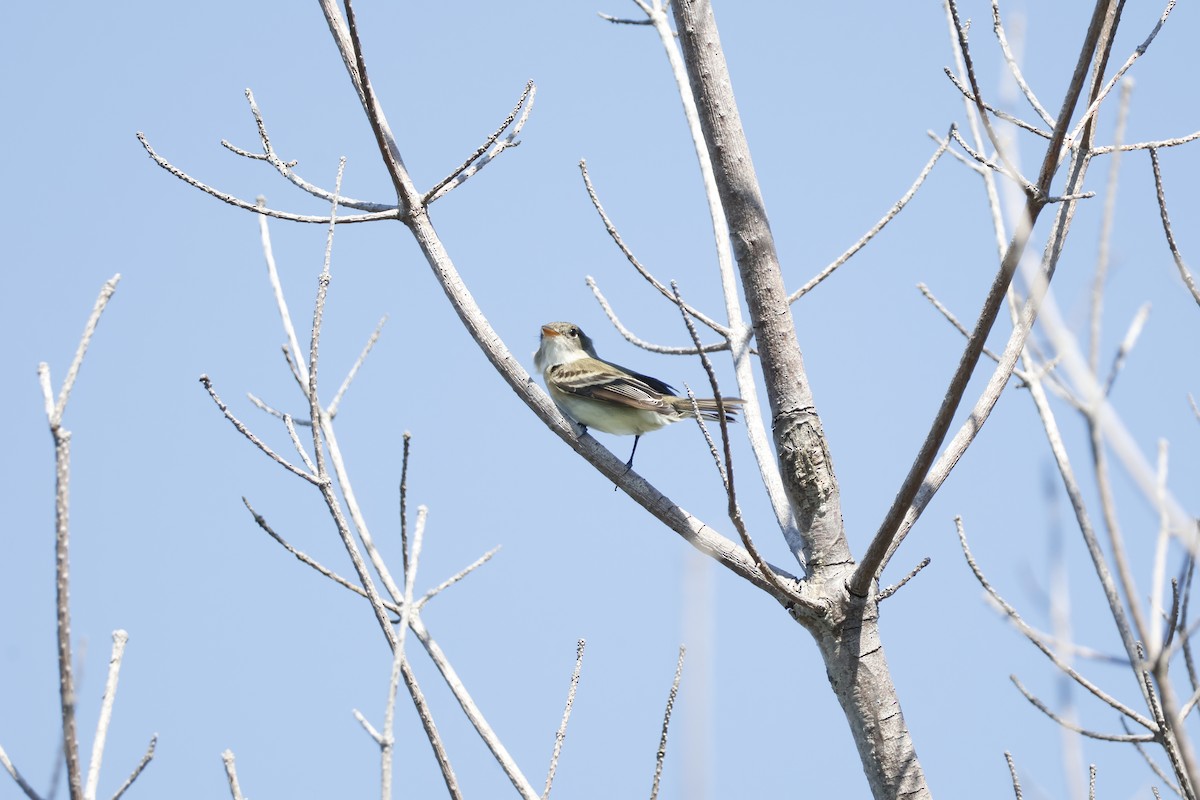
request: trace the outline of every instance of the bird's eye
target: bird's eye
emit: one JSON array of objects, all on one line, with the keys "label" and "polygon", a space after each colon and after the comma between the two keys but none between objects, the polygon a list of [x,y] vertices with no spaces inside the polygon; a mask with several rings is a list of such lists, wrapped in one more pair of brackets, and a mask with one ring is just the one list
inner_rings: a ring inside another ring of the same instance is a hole
[{"label": "bird's eye", "polygon": [[579,333],[579,328],[573,327],[568,330],[569,335],[573,337],[577,337]]}]

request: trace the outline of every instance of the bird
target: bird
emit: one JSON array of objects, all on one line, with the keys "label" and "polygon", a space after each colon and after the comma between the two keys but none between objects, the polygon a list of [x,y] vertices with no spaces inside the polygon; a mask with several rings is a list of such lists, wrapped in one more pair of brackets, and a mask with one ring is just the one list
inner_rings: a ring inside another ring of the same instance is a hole
[{"label": "bird", "polygon": [[[675,388],[658,379],[599,358],[592,341],[579,326],[569,322],[551,322],[542,325],[539,348],[534,355],[534,367],[541,372],[551,398],[564,414],[582,426],[617,435],[634,435],[634,443],[626,468],[631,469],[638,442],[642,435],[681,420],[697,418],[690,398],[677,396]],[[718,400],[711,398],[695,400],[703,420],[720,421]],[[740,397],[721,398],[727,421],[735,421],[734,415],[744,402]]]}]

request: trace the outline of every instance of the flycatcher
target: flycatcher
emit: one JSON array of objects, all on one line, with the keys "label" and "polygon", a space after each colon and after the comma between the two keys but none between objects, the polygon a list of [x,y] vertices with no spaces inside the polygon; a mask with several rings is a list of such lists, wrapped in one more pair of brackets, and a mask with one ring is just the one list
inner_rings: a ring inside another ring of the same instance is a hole
[{"label": "flycatcher", "polygon": [[[587,429],[591,427],[610,434],[635,436],[633,450],[626,466],[631,469],[639,437],[673,422],[696,417],[691,399],[677,396],[672,387],[664,382],[599,358],[589,337],[577,326],[568,322],[553,322],[542,325],[539,350],[534,354],[534,367],[542,372],[550,396],[563,413]],[[701,416],[706,420],[719,421],[718,404],[714,398],[696,399]],[[728,421],[735,421],[733,416],[744,401],[739,398],[722,398]]]}]

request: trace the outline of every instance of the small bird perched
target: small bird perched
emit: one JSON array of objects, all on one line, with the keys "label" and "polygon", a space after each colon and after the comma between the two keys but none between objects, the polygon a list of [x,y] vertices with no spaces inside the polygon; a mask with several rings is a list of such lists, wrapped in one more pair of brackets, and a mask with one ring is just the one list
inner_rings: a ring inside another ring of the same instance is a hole
[{"label": "small bird perched", "polygon": [[[590,427],[611,434],[635,436],[633,449],[626,467],[631,468],[639,437],[673,422],[696,417],[690,398],[676,396],[673,388],[662,381],[601,359],[597,355],[591,340],[578,326],[568,322],[553,322],[542,325],[539,350],[534,354],[534,366],[541,371],[550,395],[561,411],[586,429]],[[696,404],[704,420],[720,420],[717,399],[696,399]],[[722,398],[728,422],[732,420],[743,400],[739,398]]]}]

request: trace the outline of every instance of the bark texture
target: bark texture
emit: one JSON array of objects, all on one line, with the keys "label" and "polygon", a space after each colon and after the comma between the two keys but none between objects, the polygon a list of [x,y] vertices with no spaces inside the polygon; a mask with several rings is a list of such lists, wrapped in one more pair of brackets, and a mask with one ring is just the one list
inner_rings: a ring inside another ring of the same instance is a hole
[{"label": "bark texture", "polygon": [[818,642],[831,685],[847,717],[872,793],[877,798],[929,798],[925,779],[903,717],[879,637],[873,591],[864,598],[851,597],[845,586],[854,566],[843,528],[838,483],[806,375],[775,246],[733,93],[710,4],[704,0],[677,0],[673,6],[684,57],[712,162],[758,346],[771,411],[772,429],[784,485],[803,537],[809,587],[825,601],[829,613],[821,621],[803,620]]}]

